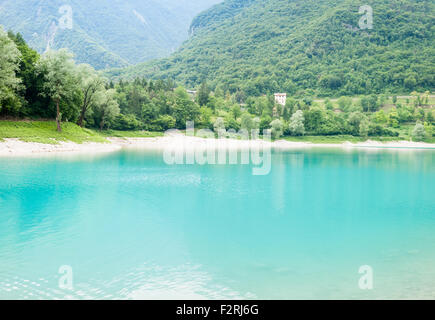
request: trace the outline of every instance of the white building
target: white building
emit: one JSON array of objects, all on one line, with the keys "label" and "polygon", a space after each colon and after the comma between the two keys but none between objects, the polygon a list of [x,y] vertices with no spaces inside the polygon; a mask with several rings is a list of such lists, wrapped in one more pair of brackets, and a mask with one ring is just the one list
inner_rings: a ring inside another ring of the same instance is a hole
[{"label": "white building", "polygon": [[197,91],[191,90],[186,90],[186,91],[192,100],[194,101],[197,94]]},{"label": "white building", "polygon": [[275,102],[278,104],[282,104],[281,105],[285,106],[286,102],[286,95],[287,97],[286,93],[276,93],[274,94],[275,98]]},{"label": "white building", "polygon": [[193,96],[196,96],[197,92],[198,91],[190,90],[186,90],[187,93]]}]

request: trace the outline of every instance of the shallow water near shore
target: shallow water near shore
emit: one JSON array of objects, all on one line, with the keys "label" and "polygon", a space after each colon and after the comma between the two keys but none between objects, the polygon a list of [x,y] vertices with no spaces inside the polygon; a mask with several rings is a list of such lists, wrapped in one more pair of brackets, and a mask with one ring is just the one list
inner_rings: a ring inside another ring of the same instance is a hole
[{"label": "shallow water near shore", "polygon": [[[128,150],[93,157],[75,156],[0,159],[0,299],[61,299],[65,298],[128,299],[214,299],[218,298],[265,299],[391,299],[435,298],[435,150],[350,150],[314,149],[273,152],[271,174],[253,177],[250,165],[166,165],[160,152]],[[374,290],[362,290],[358,287],[359,267],[367,264],[373,268]],[[69,265],[73,273],[73,290],[61,289],[59,267]]]}]

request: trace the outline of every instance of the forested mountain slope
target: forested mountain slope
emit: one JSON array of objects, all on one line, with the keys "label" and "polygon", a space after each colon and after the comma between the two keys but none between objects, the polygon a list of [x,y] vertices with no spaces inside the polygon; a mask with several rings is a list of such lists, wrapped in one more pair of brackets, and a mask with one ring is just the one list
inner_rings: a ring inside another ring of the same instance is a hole
[{"label": "forested mountain slope", "polygon": [[[0,23],[6,29],[21,33],[30,45],[41,53],[49,47],[54,49],[67,48],[76,54],[76,61],[89,63],[98,69],[113,67],[122,67],[155,58],[166,56],[177,49],[182,42],[187,39],[189,26],[193,17],[201,11],[220,1],[220,0],[90,0],[0,0]],[[61,21],[68,22],[67,14],[71,14],[72,22],[70,26],[61,25]]]},{"label": "forested mountain slope", "polygon": [[[178,51],[168,58],[121,70],[110,71],[111,76],[130,78],[141,76],[156,78],[172,78],[185,84],[189,87],[196,87],[205,79],[212,86],[220,85],[232,92],[240,90],[247,95],[254,95],[282,91],[292,94],[303,92],[325,95],[343,95],[388,92],[405,92],[431,90],[435,87],[434,73],[435,67],[435,3],[430,0],[379,0],[375,1],[325,0],[227,0],[198,15],[194,20],[190,28],[191,37]],[[371,29],[361,29],[359,22],[365,13],[359,13],[359,7],[369,4],[373,10],[373,24]]]}]

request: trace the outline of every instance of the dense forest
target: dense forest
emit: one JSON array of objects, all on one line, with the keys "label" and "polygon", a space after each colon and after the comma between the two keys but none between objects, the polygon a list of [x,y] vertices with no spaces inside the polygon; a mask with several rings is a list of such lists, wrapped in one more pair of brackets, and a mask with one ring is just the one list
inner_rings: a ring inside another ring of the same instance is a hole
[{"label": "dense forest", "polygon": [[[348,0],[267,0],[227,0],[200,14],[194,19],[191,26],[191,37],[179,50],[168,58],[130,68],[110,71],[109,75],[124,78],[144,77],[152,78],[173,79],[190,88],[195,88],[206,79],[213,90],[217,87],[232,93],[239,91],[246,96],[257,96],[279,92],[286,92],[292,95],[340,96],[366,94],[422,92],[435,89],[435,42],[435,2],[426,0],[415,1],[405,0],[352,1]],[[365,13],[359,13],[359,7],[368,4],[373,8],[373,24],[371,29],[360,29],[359,22]]]}]

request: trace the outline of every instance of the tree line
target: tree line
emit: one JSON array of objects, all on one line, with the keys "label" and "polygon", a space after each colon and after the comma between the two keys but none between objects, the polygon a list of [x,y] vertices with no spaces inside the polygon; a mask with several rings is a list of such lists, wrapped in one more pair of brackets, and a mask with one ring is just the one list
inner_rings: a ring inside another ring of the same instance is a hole
[{"label": "tree line", "polygon": [[55,117],[58,131],[62,130],[61,121],[77,122],[80,126],[88,125],[98,127],[102,129],[116,117],[120,112],[114,89],[110,88],[109,82],[90,66],[86,64],[75,64],[72,54],[66,50],[52,51],[40,55],[28,46],[21,35],[10,32],[6,33],[0,26],[0,58],[1,63],[0,74],[0,115],[5,117],[51,118]]},{"label": "tree line", "polygon": [[74,122],[83,127],[103,129],[162,131],[174,128],[184,129],[187,121],[195,121],[195,128],[208,128],[216,131],[223,130],[257,129],[262,130],[271,129],[275,139],[285,135],[350,135],[363,137],[376,136],[399,137],[404,126],[415,125],[416,131],[415,137],[420,140],[433,137],[432,126],[434,119],[428,92],[422,95],[414,94],[416,98],[398,101],[397,96],[392,99],[387,95],[362,95],[357,98],[343,96],[337,100],[316,100],[310,95],[301,96],[289,95],[285,105],[277,104],[272,94],[249,96],[239,90],[233,92],[218,86],[213,90],[204,80],[194,94],[189,94],[184,87],[179,86],[172,80],[148,80],[141,77],[131,81],[121,80],[115,83],[104,78],[89,65],[74,63],[73,57],[67,50],[51,51],[41,55],[29,47],[20,35],[0,30],[0,115],[4,117],[37,118],[56,119],[58,130],[61,130],[62,121]]},{"label": "tree line", "polygon": [[286,92],[292,95],[309,95],[327,97],[334,97],[384,93],[388,90],[393,94],[408,94],[414,91],[424,92],[435,88],[435,55],[433,18],[429,13],[435,10],[433,1],[401,1],[379,0],[372,3],[374,13],[374,28],[360,31],[358,25],[361,15],[355,2],[342,0],[293,1],[283,0],[228,0],[196,16],[191,27],[192,36],[171,57],[120,70],[109,71],[114,76],[132,78],[143,75],[154,78],[172,78],[189,87],[196,87],[206,78],[214,91],[217,86],[232,93],[239,91],[246,96],[256,96],[278,92]]}]

